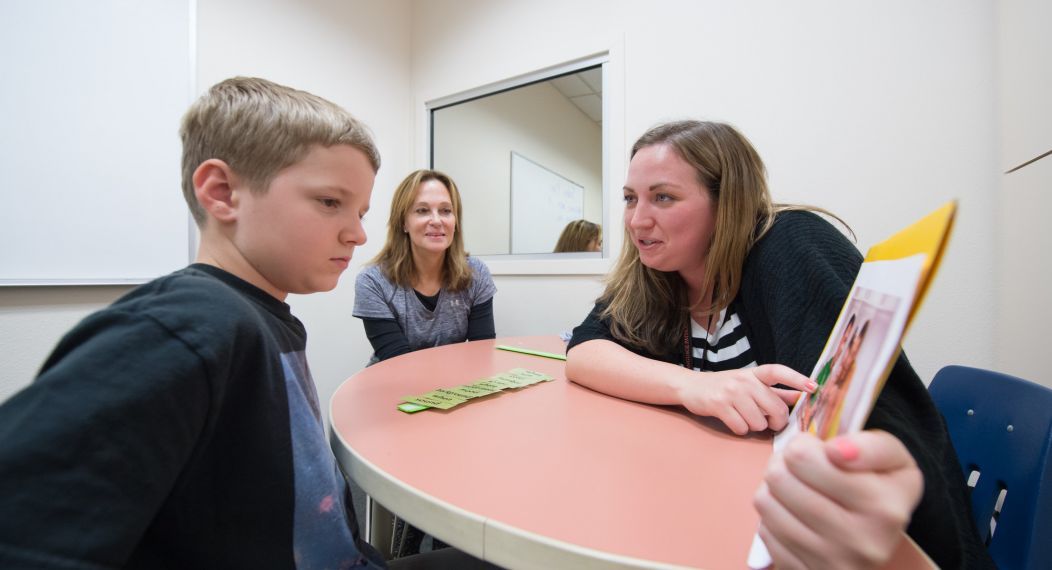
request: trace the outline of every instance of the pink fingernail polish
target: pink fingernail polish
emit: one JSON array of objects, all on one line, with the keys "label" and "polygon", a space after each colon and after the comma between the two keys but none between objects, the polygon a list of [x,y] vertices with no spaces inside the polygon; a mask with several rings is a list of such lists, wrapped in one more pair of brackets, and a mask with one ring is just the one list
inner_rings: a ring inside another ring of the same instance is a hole
[{"label": "pink fingernail polish", "polygon": [[817,383],[813,381],[809,381],[806,385],[806,387],[807,391],[812,392],[816,390],[817,388]]},{"label": "pink fingernail polish", "polygon": [[845,460],[851,461],[858,458],[860,451],[856,444],[848,438],[837,438],[834,442],[838,452]]}]

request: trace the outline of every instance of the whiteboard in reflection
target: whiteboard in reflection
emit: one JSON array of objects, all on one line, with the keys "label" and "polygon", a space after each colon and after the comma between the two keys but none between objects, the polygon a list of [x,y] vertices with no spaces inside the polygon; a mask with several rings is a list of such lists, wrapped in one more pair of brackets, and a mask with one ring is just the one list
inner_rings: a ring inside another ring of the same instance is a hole
[{"label": "whiteboard in reflection", "polygon": [[568,223],[584,217],[584,187],[513,151],[511,155],[511,254],[551,253],[562,231]]}]

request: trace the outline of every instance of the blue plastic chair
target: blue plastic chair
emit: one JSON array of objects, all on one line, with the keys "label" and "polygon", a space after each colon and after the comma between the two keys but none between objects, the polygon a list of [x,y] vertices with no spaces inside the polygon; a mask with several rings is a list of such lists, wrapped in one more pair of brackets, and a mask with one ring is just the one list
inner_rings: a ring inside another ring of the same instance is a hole
[{"label": "blue plastic chair", "polygon": [[998,567],[1005,569],[1052,569],[1052,389],[1005,374],[961,366],[947,366],[938,372],[929,387],[930,394],[945,418],[952,441],[970,487],[973,511],[981,537]]}]

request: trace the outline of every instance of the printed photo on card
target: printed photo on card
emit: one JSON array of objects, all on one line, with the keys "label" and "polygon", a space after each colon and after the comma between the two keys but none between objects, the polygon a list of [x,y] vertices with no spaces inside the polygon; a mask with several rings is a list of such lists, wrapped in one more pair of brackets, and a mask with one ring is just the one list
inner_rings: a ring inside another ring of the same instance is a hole
[{"label": "printed photo on card", "polygon": [[802,394],[790,415],[789,426],[775,437],[775,449],[779,450],[796,435],[802,432],[808,432],[826,440],[840,434],[861,429],[885,378],[884,372],[898,354],[902,335],[923,269],[924,256],[916,255],[904,259],[864,263],[830,337],[810,377],[819,385],[813,394]]}]

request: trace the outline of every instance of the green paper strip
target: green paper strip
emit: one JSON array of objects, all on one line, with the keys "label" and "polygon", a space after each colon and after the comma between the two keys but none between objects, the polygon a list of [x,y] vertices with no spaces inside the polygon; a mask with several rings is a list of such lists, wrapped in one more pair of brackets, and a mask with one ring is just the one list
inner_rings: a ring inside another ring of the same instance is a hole
[{"label": "green paper strip", "polygon": [[412,403],[405,402],[396,407],[401,411],[408,413],[415,413],[424,410],[429,409],[429,407]]},{"label": "green paper strip", "polygon": [[397,408],[406,413],[414,413],[427,409],[436,409],[447,410],[466,402],[471,399],[499,392],[506,389],[518,389],[544,381],[551,381],[555,379],[546,374],[521,368],[516,368],[509,371],[503,372],[491,377],[477,380],[473,383],[449,388],[439,388],[422,395],[404,397]]},{"label": "green paper strip", "polygon": [[[425,394],[406,399],[406,401],[414,403],[422,404],[441,409],[448,409],[467,401],[468,399],[445,391],[440,388]],[[437,401],[437,405],[432,403]]]},{"label": "green paper strip", "polygon": [[472,386],[488,389],[492,390],[495,393],[503,390],[512,386],[508,383],[494,380],[496,378],[489,378],[475,381]]},{"label": "green paper strip", "polygon": [[451,388],[449,390],[457,393],[466,398],[470,399],[487,396],[494,393],[499,392],[499,390],[475,385],[468,384]]},{"label": "green paper strip", "polygon": [[498,386],[502,389],[517,389],[523,387],[525,384],[518,382],[515,378],[501,374],[486,379],[481,382],[485,385],[489,385]]},{"label": "green paper strip", "polygon": [[500,377],[505,380],[511,381],[516,383],[518,387],[524,387],[535,384],[541,381],[541,376],[525,374],[523,369],[519,368],[508,372],[503,373]]},{"label": "green paper strip", "polygon": [[431,393],[422,395],[414,396],[404,398],[403,401],[406,402],[431,407],[429,408],[448,409],[462,402],[462,400],[452,400],[442,397],[431,397]]},{"label": "green paper strip", "polygon": [[547,352],[505,345],[496,345],[496,349],[509,351],[532,355],[566,361],[566,357],[563,355]]},{"label": "green paper strip", "polygon": [[505,373],[513,375],[517,378],[522,378],[530,384],[533,384],[542,381],[550,381],[555,379],[547,374],[545,374],[521,368],[517,368]]}]

